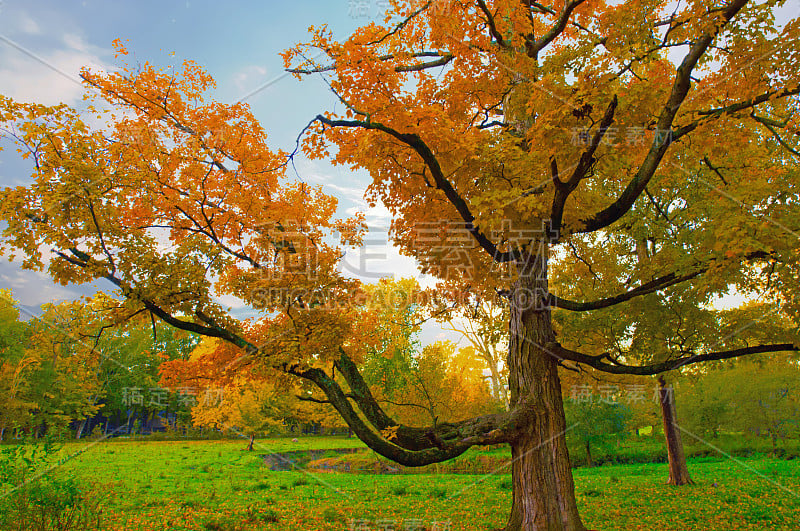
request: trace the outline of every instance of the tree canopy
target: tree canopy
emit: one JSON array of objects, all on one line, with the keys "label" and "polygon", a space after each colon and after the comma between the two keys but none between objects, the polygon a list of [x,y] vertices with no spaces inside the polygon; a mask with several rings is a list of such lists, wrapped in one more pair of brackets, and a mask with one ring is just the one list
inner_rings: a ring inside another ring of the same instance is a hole
[{"label": "tree canopy", "polygon": [[[570,363],[618,374],[655,374],[695,363],[800,348],[793,340],[740,345],[697,343],[652,357],[633,350],[587,352],[553,328],[552,312],[599,312],[647,301],[666,313],[675,301],[688,318],[705,319],[702,308],[730,288],[758,293],[796,323],[798,308],[798,159],[800,155],[800,17],[777,23],[774,13],[784,0],[675,3],[662,0],[534,2],[528,0],[395,2],[382,23],[368,23],[340,42],[324,27],[312,28],[309,40],[284,52],[285,66],[299,77],[320,76],[343,105],[341,112],[319,112],[302,133],[298,149],[288,154],[268,148],[264,129],[243,104],[227,105],[203,99],[213,79],[191,61],[177,74],[146,64],[107,74],[83,71],[83,79],[114,112],[95,129],[67,106],[47,107],[0,98],[0,121],[35,167],[33,185],[3,190],[4,251],[23,253],[26,267],[44,268],[60,283],[109,279],[124,297],[121,313],[149,313],[175,327],[225,341],[241,349],[220,371],[251,363],[315,386],[361,439],[383,456],[413,467],[452,458],[475,444],[509,443],[513,457],[514,497],[508,529],[581,529],[564,437],[565,421],[557,365]],[[393,242],[441,280],[439,295],[469,301],[501,295],[508,303],[509,411],[424,427],[404,426],[380,406],[358,366],[386,337],[376,323],[381,315],[356,281],[343,277],[336,267],[344,246],[359,244],[364,218],[335,219],[335,199],[283,171],[299,152],[370,172],[367,197],[391,210]],[[238,321],[219,302],[218,295],[235,295],[259,312],[259,319]],[[627,318],[628,326],[658,324],[657,311],[648,320]],[[642,334],[627,345],[651,348]]]}]

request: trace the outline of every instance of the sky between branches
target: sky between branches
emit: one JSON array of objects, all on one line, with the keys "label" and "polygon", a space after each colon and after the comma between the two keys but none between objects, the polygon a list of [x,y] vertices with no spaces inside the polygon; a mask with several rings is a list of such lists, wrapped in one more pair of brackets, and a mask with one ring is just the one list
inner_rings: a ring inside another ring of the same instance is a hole
[{"label": "sky between branches", "polygon": [[[179,66],[186,58],[196,61],[216,79],[217,87],[209,96],[222,102],[246,101],[268,133],[270,147],[292,151],[298,133],[318,112],[337,109],[337,101],[321,80],[300,82],[284,72],[279,52],[306,38],[308,26],[327,23],[336,37],[343,38],[361,25],[380,20],[387,3],[383,0],[321,0],[282,2],[183,2],[148,1],[127,2],[32,0],[0,0],[0,93],[21,100],[49,104],[61,102],[81,108],[84,90],[77,76],[82,65],[99,71],[117,68],[111,44],[116,37],[123,40],[137,62]],[[370,177],[328,164],[297,159],[297,175],[309,184],[323,184],[326,192],[339,198],[340,215],[365,210],[370,230],[364,250],[349,252],[342,265],[347,274],[369,282],[388,275],[417,277],[424,286],[432,281],[421,276],[411,258],[401,256],[388,241],[389,212],[381,205],[369,209],[362,196]],[[56,286],[45,274],[26,271],[3,258],[0,262],[0,288],[11,288],[25,315],[37,313],[42,303],[73,299],[112,287],[103,282],[79,286]],[[31,167],[17,156],[13,147],[6,143],[0,155],[0,187],[29,184]],[[442,338],[459,339],[456,334],[444,332],[436,324],[427,324],[422,335],[423,344]],[[779,21],[800,10],[800,0],[790,0],[778,16]],[[249,315],[237,299],[222,299],[241,316]],[[738,302],[735,297],[725,303]]]}]

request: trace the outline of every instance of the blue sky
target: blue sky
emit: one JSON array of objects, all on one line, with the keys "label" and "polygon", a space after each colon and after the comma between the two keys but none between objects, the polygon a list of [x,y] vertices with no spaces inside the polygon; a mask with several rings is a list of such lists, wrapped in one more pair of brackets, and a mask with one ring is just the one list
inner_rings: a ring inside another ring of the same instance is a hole
[{"label": "blue sky", "polygon": [[[21,100],[50,104],[61,102],[79,106],[84,91],[77,77],[81,66],[110,70],[120,65],[114,57],[112,40],[122,38],[130,52],[129,61],[178,66],[185,59],[193,59],[216,79],[218,87],[210,94],[215,100],[232,103],[244,99],[267,130],[272,148],[291,149],[299,132],[317,113],[336,108],[336,100],[319,78],[301,82],[284,72],[280,52],[307,37],[308,26],[327,23],[336,37],[344,37],[359,26],[381,18],[385,0],[350,0],[275,2],[133,2],[0,0],[0,93]],[[387,241],[388,211],[381,206],[369,209],[361,196],[370,178],[339,167],[300,159],[297,166],[301,178],[307,182],[323,184],[327,192],[339,198],[342,215],[358,210],[365,211],[371,230],[365,252],[349,252],[343,267],[352,275],[371,280],[387,275],[418,276],[413,260],[401,256]],[[3,258],[0,262],[0,288],[10,288],[25,311],[34,313],[42,303],[76,298],[95,291],[95,286],[62,286],[53,284],[46,275],[23,270]],[[13,149],[0,152],[0,186],[24,184],[30,180],[30,167],[17,158]],[[436,327],[425,330],[423,340],[432,341],[442,333]],[[101,289],[110,289],[102,282],[97,284]]]}]

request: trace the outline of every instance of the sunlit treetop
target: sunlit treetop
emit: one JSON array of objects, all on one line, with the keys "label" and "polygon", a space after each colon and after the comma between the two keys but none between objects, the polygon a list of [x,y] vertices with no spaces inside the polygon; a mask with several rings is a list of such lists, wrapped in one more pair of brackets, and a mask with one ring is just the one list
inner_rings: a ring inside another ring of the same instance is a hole
[{"label": "sunlit treetop", "polygon": [[[383,457],[414,467],[453,458],[475,445],[510,443],[513,455],[514,502],[508,529],[581,529],[567,454],[558,364],[566,361],[623,374],[656,374],[691,363],[800,348],[796,343],[769,343],[721,351],[683,352],[663,361],[576,351],[552,329],[551,308],[583,312],[617,306],[654,292],[669,298],[675,290],[691,291],[686,299],[697,308],[732,284],[790,303],[798,288],[798,203],[800,20],[777,26],[771,14],[782,2],[626,2],[612,5],[589,0],[558,2],[440,0],[421,3],[393,1],[385,22],[366,25],[339,43],[326,28],[312,29],[310,41],[285,52],[286,66],[299,75],[321,75],[343,105],[341,114],[310,114],[311,124],[301,137],[304,154],[370,171],[369,199],[383,202],[393,214],[392,235],[402,250],[443,281],[448,291],[505,296],[509,303],[508,335],[509,411],[423,427],[404,426],[382,409],[357,363],[404,333],[384,320],[405,321],[414,308],[361,305],[358,282],[342,278],[334,267],[345,245],[357,244],[364,226],[361,218],[334,221],[335,199],[284,174],[288,155],[267,149],[264,132],[244,105],[224,105],[202,99],[212,80],[190,62],[179,73],[144,65],[105,75],[84,71],[85,82],[116,115],[94,129],[66,106],[49,108],[0,99],[0,121],[36,166],[33,185],[2,192],[0,218],[7,223],[3,248],[24,254],[27,267],[45,267],[62,283],[106,278],[119,287],[127,312],[148,312],[174,326],[236,345],[244,360],[216,344],[182,369],[243,367],[254,364],[313,383],[359,438]],[[242,324],[213,298],[232,293],[263,312],[260,319]]]},{"label": "sunlit treetop", "polygon": [[[692,282],[704,300],[735,282],[743,289],[764,289],[763,270],[779,263],[794,271],[800,221],[797,203],[800,149],[800,105],[797,98],[800,67],[800,18],[776,22],[774,13],[785,1],[723,3],[648,1],[609,3],[600,1],[536,2],[509,0],[463,2],[393,2],[384,22],[365,25],[344,41],[336,41],[326,27],[313,28],[309,42],[284,52],[286,66],[298,76],[320,75],[346,106],[340,114],[322,114],[305,147],[308,153],[369,171],[374,178],[368,192],[373,201],[382,200],[395,215],[392,227],[395,241],[432,273],[476,289],[505,289],[514,276],[502,273],[522,253],[538,254],[537,241],[554,242],[550,280],[558,295],[583,300],[604,298],[674,273],[667,281],[702,271]],[[788,277],[774,274],[771,290],[792,290]],[[645,245],[649,259],[639,261],[636,247]]]},{"label": "sunlit treetop", "polygon": [[[343,316],[327,310],[312,311],[322,303],[348,298],[359,283],[341,277],[335,266],[342,255],[341,246],[357,245],[364,228],[362,218],[334,219],[337,200],[316,187],[284,175],[289,154],[268,148],[266,134],[245,103],[228,105],[206,99],[206,91],[215,84],[209,75],[189,60],[179,69],[158,69],[147,63],[109,73],[81,72],[92,104],[88,118],[64,105],[52,107],[22,103],[0,96],[0,117],[4,135],[14,138],[22,155],[34,164],[33,184],[2,191],[1,217],[6,223],[3,248],[10,256],[21,252],[26,268],[46,268],[56,281],[66,284],[107,278],[123,292],[127,313],[146,311],[184,329],[232,341],[253,351],[265,324],[243,326],[215,298],[229,293],[262,312],[269,321],[305,330],[326,321],[331,335],[350,328]],[[117,41],[118,55],[124,58],[127,50]]]}]

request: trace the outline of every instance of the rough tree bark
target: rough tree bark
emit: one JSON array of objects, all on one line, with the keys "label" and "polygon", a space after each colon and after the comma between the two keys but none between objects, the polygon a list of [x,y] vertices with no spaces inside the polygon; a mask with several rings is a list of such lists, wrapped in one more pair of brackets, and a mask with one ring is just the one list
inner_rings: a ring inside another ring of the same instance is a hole
[{"label": "rough tree bark", "polygon": [[668,452],[669,472],[668,485],[685,485],[694,483],[690,477],[682,442],[682,438],[678,426],[673,387],[667,384],[663,376],[658,376],[659,392],[665,438]]},{"label": "rough tree bark", "polygon": [[252,451],[254,446],[255,433],[254,435],[254,433],[250,435],[249,440],[248,447],[247,445],[246,451]]},{"label": "rough tree bark", "polygon": [[585,530],[578,513],[565,434],[567,429],[557,368],[558,360],[545,346],[555,339],[547,296],[547,246],[543,245],[539,256],[530,258],[518,265],[519,279],[513,284],[510,294],[510,336],[508,360],[511,407],[524,407],[526,411],[517,427],[517,432],[511,441],[513,498],[511,513],[506,530]]}]

